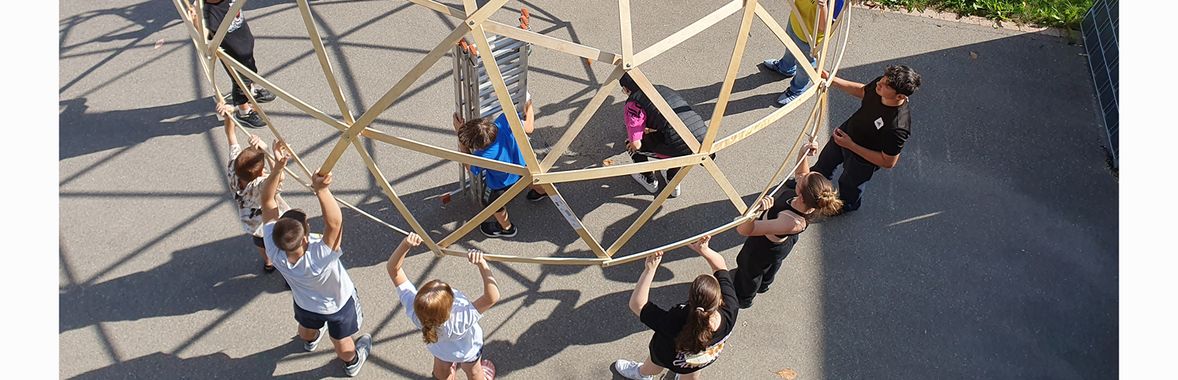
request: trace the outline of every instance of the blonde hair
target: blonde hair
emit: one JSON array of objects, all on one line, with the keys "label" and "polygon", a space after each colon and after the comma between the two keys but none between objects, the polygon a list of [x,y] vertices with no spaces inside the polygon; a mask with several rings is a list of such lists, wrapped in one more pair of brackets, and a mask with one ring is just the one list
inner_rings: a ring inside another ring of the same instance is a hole
[{"label": "blonde hair", "polygon": [[806,207],[817,209],[819,214],[826,216],[832,216],[841,212],[843,206],[843,202],[839,197],[837,190],[835,190],[831,182],[824,176],[816,172],[812,172],[808,174],[805,186],[803,186],[799,195]]},{"label": "blonde hair", "polygon": [[422,326],[422,335],[424,343],[434,343],[438,342],[437,328],[449,319],[454,298],[453,291],[449,285],[439,280],[431,280],[422,286],[416,296],[413,304],[416,315]]}]

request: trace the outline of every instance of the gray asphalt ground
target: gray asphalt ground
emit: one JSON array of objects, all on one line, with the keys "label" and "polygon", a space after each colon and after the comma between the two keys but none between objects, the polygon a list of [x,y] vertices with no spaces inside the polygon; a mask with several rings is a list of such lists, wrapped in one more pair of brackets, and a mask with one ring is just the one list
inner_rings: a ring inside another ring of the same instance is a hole
[{"label": "gray asphalt ground", "polygon": [[[803,379],[922,378],[1112,378],[1118,374],[1118,185],[1105,163],[1103,135],[1082,48],[1057,38],[857,8],[842,77],[866,83],[890,64],[909,64],[924,76],[924,85],[912,99],[913,133],[896,169],[880,171],[869,184],[861,211],[812,225],[787,259],[772,290],[743,312],[723,357],[703,373],[709,378],[766,379],[787,368]],[[260,259],[238,225],[223,177],[228,148],[190,43],[169,1],[74,1],[60,2],[60,258],[59,375],[63,378],[316,378],[345,376],[329,347],[307,354],[294,339],[291,299],[278,274],[262,275]],[[494,264],[504,299],[483,318],[487,354],[504,379],[617,377],[609,367],[616,358],[643,360],[650,333],[625,307],[641,263],[608,268]],[[453,27],[455,21],[399,1],[315,1],[312,7],[353,112],[363,112]],[[423,378],[430,372],[430,357],[397,301],[383,265],[400,236],[352,211],[345,210],[344,261],[360,292],[365,318],[362,331],[374,334],[375,347],[362,378]],[[322,110],[339,117],[295,6],[291,1],[255,0],[246,5],[261,74]],[[455,186],[456,164],[367,140],[368,149],[418,218],[439,239],[477,211],[464,197],[444,206],[435,196]],[[535,147],[553,145],[610,69],[539,47],[532,55],[531,92],[539,107]],[[736,14],[642,67],[654,81],[680,90],[706,118],[710,116],[739,25]],[[441,146],[453,146],[451,60],[447,55],[375,123],[380,130]],[[704,171],[696,170],[685,180],[683,197],[671,200],[620,254],[636,252],[698,233],[730,220],[737,213]],[[620,53],[616,7],[611,3],[513,1],[493,18],[511,24],[521,5],[532,10],[532,30]],[[527,256],[592,257],[551,204],[515,200],[508,206],[521,234],[506,242],[471,234],[460,246]],[[595,237],[612,243],[653,198],[623,176],[559,186]],[[766,184],[807,115],[797,112],[718,156],[718,164],[748,202]],[[755,22],[721,135],[766,115],[785,82],[756,68],[757,61],[779,56],[784,48],[761,23]],[[557,168],[564,170],[598,166],[609,157],[622,162],[621,91],[617,89]],[[721,1],[634,1],[635,48],[641,50],[720,6]],[[309,165],[321,164],[337,139],[333,130],[278,99],[265,108]],[[335,170],[335,194],[396,225],[406,226],[353,152],[348,152]],[[708,267],[686,248],[669,253],[657,275],[652,299],[663,306],[685,300],[688,282]],[[468,293],[478,294],[477,271],[464,261],[417,252],[405,264],[414,281],[442,278]],[[284,195],[294,206],[310,210],[316,230],[322,226],[318,206],[306,190],[288,181]],[[712,245],[733,265],[742,240],[732,231],[716,237]],[[852,97],[835,93],[830,117],[840,123],[858,106]],[[770,1],[766,8],[784,23],[788,5]]]}]

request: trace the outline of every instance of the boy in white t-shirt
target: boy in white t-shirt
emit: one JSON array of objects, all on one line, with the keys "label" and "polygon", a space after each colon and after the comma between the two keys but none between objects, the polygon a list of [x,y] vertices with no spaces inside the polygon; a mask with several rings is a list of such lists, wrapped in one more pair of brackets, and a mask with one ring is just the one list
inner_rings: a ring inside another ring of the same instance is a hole
[{"label": "boy in white t-shirt", "polygon": [[304,212],[295,208],[280,216],[275,195],[289,157],[289,148],[280,140],[275,142],[275,163],[272,175],[265,182],[262,192],[262,210],[264,241],[267,254],[290,286],[294,303],[294,316],[299,325],[298,336],[305,341],[304,349],[313,352],[322,336],[322,330],[325,324],[338,357],[343,362],[347,376],[356,376],[364,363],[371,349],[371,337],[368,333],[353,342],[352,336],[358,332],[362,322],[362,313],[355,288],[340,259],[343,252],[340,246],[342,238],[342,211],[328,188],[332,180],[331,172],[324,175],[317,172],[312,178],[312,188],[321,206],[325,227],[322,239],[309,238],[309,226]]},{"label": "boy in white t-shirt", "polygon": [[435,358],[432,373],[435,379],[451,379],[454,375],[454,367],[459,366],[471,380],[491,379],[494,375],[494,368],[489,361],[482,360],[483,333],[478,323],[484,313],[498,301],[500,296],[496,282],[481,252],[473,249],[468,252],[468,260],[478,268],[483,281],[484,294],[472,301],[464,294],[438,279],[425,283],[419,291],[409,280],[402,268],[405,256],[409,250],[422,242],[421,237],[411,232],[395,250],[388,261],[387,270],[396,287],[400,301],[412,323],[422,329],[422,335],[429,351]]}]

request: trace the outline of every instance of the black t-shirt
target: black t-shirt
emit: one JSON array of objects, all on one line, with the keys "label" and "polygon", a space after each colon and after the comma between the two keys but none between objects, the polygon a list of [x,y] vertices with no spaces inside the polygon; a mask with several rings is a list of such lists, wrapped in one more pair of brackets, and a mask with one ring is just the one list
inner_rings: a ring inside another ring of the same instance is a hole
[{"label": "black t-shirt", "polygon": [[641,309],[640,320],[655,332],[650,342],[650,355],[658,362],[663,364],[676,373],[689,373],[703,368],[715,361],[723,349],[725,341],[734,329],[739,308],[731,275],[727,270],[720,270],[713,273],[721,286],[722,304],[719,310],[721,320],[719,328],[714,332],[712,341],[706,349],[698,353],[682,353],[675,350],[675,340],[683,329],[690,312],[686,303],[681,303],[668,310],[664,310],[650,301]]},{"label": "black t-shirt", "polygon": [[888,155],[895,156],[900,154],[902,148],[910,133],[910,116],[907,102],[897,107],[893,107],[883,104],[881,96],[875,91],[875,87],[882,77],[878,77],[864,86],[864,95],[860,108],[839,128],[846,132],[854,142],[870,150],[881,151]]},{"label": "black t-shirt", "polygon": [[[209,33],[209,38],[213,37],[222,22],[227,16],[227,14],[235,0],[223,0],[215,4],[205,1],[203,6],[205,23]],[[249,35],[251,34],[244,18],[239,11],[235,16],[229,27],[225,38],[228,39],[232,36],[238,35],[237,31],[241,30],[245,34]]]}]

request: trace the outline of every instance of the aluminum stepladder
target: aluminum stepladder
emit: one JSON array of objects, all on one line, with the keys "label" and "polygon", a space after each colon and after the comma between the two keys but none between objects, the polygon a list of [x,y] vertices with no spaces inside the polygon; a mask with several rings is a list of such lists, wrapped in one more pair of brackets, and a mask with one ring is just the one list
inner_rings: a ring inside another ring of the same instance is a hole
[{"label": "aluminum stepladder", "polygon": [[[455,111],[465,120],[472,120],[476,118],[495,117],[502,112],[502,108],[476,47],[465,38],[453,48],[453,74],[455,90]],[[488,40],[516,110],[522,111],[527,95],[528,56],[531,46],[527,43],[497,35],[488,35]],[[443,204],[449,203],[451,196],[469,189],[470,201],[478,206],[483,188],[482,179],[470,174],[466,164],[458,163],[458,188],[442,195]],[[528,29],[528,17],[527,9],[521,9],[520,29]]]}]

